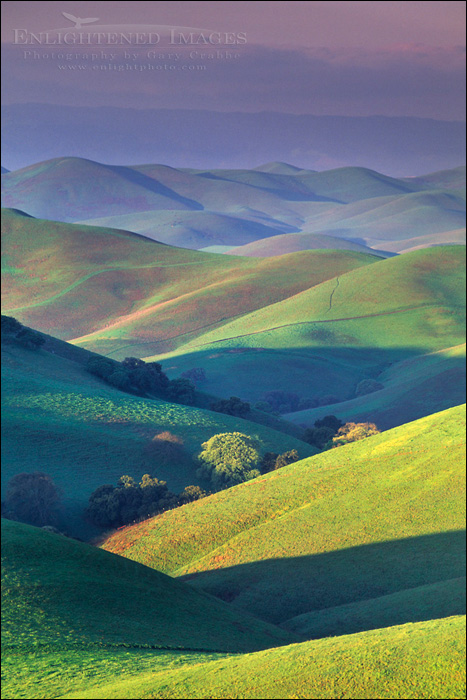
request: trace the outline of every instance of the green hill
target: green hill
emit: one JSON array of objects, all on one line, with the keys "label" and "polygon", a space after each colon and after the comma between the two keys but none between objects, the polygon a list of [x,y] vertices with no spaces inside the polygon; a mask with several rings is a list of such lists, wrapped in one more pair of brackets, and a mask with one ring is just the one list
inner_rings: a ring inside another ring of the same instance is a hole
[{"label": "green hill", "polygon": [[[132,396],[112,387],[85,370],[86,351],[58,342],[49,341],[44,350],[32,351],[11,343],[2,343],[2,450],[3,456],[2,485],[19,472],[42,471],[50,475],[63,492],[66,509],[63,528],[82,537],[90,535],[89,526],[81,520],[82,512],[92,491],[104,483],[115,483],[122,474],[130,474],[139,480],[144,473],[150,473],[167,482],[170,489],[177,493],[189,484],[199,483],[196,476],[197,465],[193,459],[201,450],[201,444],[219,432],[244,432],[257,438],[263,452],[272,451],[279,453],[296,448],[302,457],[313,453],[315,449],[291,436],[257,423],[198,408]],[[152,439],[163,431],[170,431],[183,441],[183,452],[161,458]]]},{"label": "green hill", "polygon": [[249,651],[296,640],[294,635],[242,614],[224,603],[164,574],[78,541],[17,522],[2,519],[2,590],[4,595],[3,644],[25,652],[41,646],[57,647],[75,644],[99,644],[103,639],[106,644],[154,647],[174,647],[205,651]]},{"label": "green hill", "polygon": [[[295,616],[382,597],[463,576],[465,536],[464,525],[465,407],[461,406],[433,415],[352,444],[313,457],[192,504],[114,533],[104,542],[104,548],[173,575],[182,576],[192,584],[272,622],[282,623]],[[394,610],[396,622],[426,619],[426,609],[420,612],[407,606],[408,620],[399,619],[400,606]],[[431,617],[436,618],[439,601],[434,595]],[[177,548],[170,544],[177,538]]]},{"label": "green hill", "polygon": [[463,677],[463,620],[458,616],[297,644],[293,634],[261,621],[165,575],[79,542],[12,521],[2,521],[2,644],[3,696],[11,698],[86,697],[194,697],[243,698],[262,697],[340,697],[344,691],[352,697],[461,697]]},{"label": "green hill", "polygon": [[[377,391],[333,405],[331,409],[344,421],[375,422],[382,430],[414,420],[435,410],[442,410],[465,402],[466,359],[465,344],[396,362],[383,371],[377,378],[383,387]],[[322,416],[327,409],[322,407],[285,414],[285,418],[300,425],[311,425]]]},{"label": "green hill", "polygon": [[416,618],[417,620],[432,619],[434,614],[441,618],[465,613],[466,603],[466,576],[408,589],[388,595],[304,614],[290,619],[283,623],[284,628],[310,638],[320,638],[392,626],[399,621],[404,622]]},{"label": "green hill", "polygon": [[140,671],[138,677],[128,680],[113,680],[92,690],[63,695],[67,698],[204,698],[208,697],[223,698],[339,698],[460,698],[465,694],[465,617],[454,617],[445,619],[382,629],[349,636],[326,639],[196,664],[192,662],[179,669],[159,671]]}]

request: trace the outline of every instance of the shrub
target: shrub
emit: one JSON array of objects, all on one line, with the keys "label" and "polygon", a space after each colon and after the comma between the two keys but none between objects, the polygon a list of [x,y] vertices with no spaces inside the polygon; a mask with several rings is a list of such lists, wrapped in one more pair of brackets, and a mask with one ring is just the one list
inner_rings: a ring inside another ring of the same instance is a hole
[{"label": "shrub", "polygon": [[164,464],[171,463],[185,459],[184,442],[182,438],[167,431],[164,431],[154,436],[154,437],[147,447],[146,450],[149,454]]},{"label": "shrub", "polygon": [[274,468],[276,470],[288,465],[296,462],[300,460],[300,457],[297,450],[294,449],[289,451],[285,452],[277,457]]},{"label": "shrub", "polygon": [[188,485],[184,490],[179,496],[179,500],[180,506],[190,502],[204,498],[210,494],[197,485]]},{"label": "shrub", "polygon": [[317,428],[307,428],[304,433],[303,440],[316,447],[319,449],[323,449],[326,445],[335,435],[336,431],[329,427],[324,426]]},{"label": "shrub", "polygon": [[276,461],[279,455],[274,452],[266,452],[260,462],[259,468],[262,474],[264,474],[274,470],[275,469]]},{"label": "shrub", "polygon": [[1,331],[2,335],[10,336],[14,336],[23,329],[23,325],[18,321],[15,318],[4,315],[1,315]]},{"label": "shrub", "polygon": [[98,356],[96,357],[92,357],[87,361],[86,366],[87,371],[103,379],[106,379],[116,371],[119,364],[108,358]]},{"label": "shrub", "polygon": [[223,488],[249,480],[260,475],[258,467],[260,456],[256,441],[249,436],[238,432],[232,433],[223,433],[215,435],[202,445],[203,451],[199,454],[198,459],[201,464],[197,474],[201,478],[210,479],[215,488]]},{"label": "shrub", "polygon": [[170,380],[168,387],[167,394],[168,399],[177,403],[181,403],[187,405],[193,405],[195,398],[195,387],[191,381],[185,378]]},{"label": "shrub", "polygon": [[326,427],[332,429],[336,433],[343,424],[341,420],[334,415],[328,415],[320,419],[316,420],[314,424],[315,428],[319,428]]},{"label": "shrub", "polygon": [[363,439],[376,434],[380,433],[380,431],[374,423],[364,422],[360,423],[348,422],[338,430],[338,432],[336,436],[332,438],[332,442],[330,447],[336,447]]},{"label": "shrub", "polygon": [[150,517],[179,504],[176,495],[170,492],[165,481],[161,481],[149,474],[144,474],[138,485],[131,476],[125,475],[118,480],[117,487],[110,485],[104,485],[95,490],[90,497],[86,515],[95,524],[104,527],[118,527],[142,518]]}]

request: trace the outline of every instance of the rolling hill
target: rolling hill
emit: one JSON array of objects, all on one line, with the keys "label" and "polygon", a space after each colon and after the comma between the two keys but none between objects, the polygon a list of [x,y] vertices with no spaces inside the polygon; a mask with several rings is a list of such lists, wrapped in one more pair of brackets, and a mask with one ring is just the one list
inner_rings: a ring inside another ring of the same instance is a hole
[{"label": "rolling hill", "polygon": [[[331,450],[178,509],[114,533],[102,544],[105,549],[189,581],[195,588],[205,590],[272,623],[296,626],[297,616],[322,614],[316,628],[321,630],[329,609],[332,625],[339,625],[340,634],[355,630],[356,618],[373,615],[385,625],[437,618],[446,612],[445,589],[458,590],[451,580],[464,576],[465,516],[464,481],[465,459],[465,405],[412,422],[362,441]],[[461,598],[451,601],[458,610],[448,609],[447,613],[463,613]],[[313,637],[313,622],[299,626]],[[388,612],[388,597],[396,594],[396,605]],[[415,605],[399,602],[409,591]],[[430,595],[416,588],[430,586]],[[348,611],[351,604],[360,606],[358,610]],[[170,546],[176,537],[177,547]]]},{"label": "rolling hill", "polygon": [[281,230],[257,222],[207,211],[192,212],[170,211],[150,211],[141,213],[137,216],[133,214],[85,220],[79,223],[88,225],[128,230],[138,233],[154,240],[175,246],[193,249],[199,249],[214,245],[225,245],[230,247],[233,240],[237,246],[244,245],[260,239],[276,236]]},{"label": "rolling hill", "polygon": [[[382,250],[401,252],[419,245],[424,247],[444,243],[466,242],[461,230],[465,227],[465,172],[460,168],[413,178],[393,178],[363,167],[345,167],[319,172],[300,169],[284,163],[272,163],[249,170],[218,169],[214,170],[181,169],[155,164],[128,166],[105,165],[88,159],[57,158],[4,174],[2,180],[4,206],[25,211],[35,217],[67,222],[79,222],[108,227],[123,228],[170,244],[199,249],[215,245],[243,246],[268,237],[289,233],[323,234]],[[303,237],[299,249],[304,249],[307,242],[314,248],[314,240]],[[297,242],[289,248],[281,242],[281,253],[296,250]]]},{"label": "rolling hill", "polygon": [[328,251],[307,251],[289,256],[262,260],[223,256],[170,247],[125,231],[39,220],[6,210],[3,217],[4,313],[17,317],[21,322],[67,340],[75,340],[96,351],[122,358],[130,354],[147,355],[170,349],[229,319],[280,300],[358,266],[371,264],[379,258],[343,250],[337,255]]},{"label": "rolling hill", "polygon": [[113,679],[96,688],[62,696],[66,698],[187,698],[233,698],[265,698],[337,698],[341,697],[360,698],[459,698],[465,693],[465,617],[457,617],[389,628],[359,634],[292,645],[255,653],[198,663],[194,661],[179,669],[137,671],[137,677],[117,681]]},{"label": "rolling hill", "polygon": [[[463,246],[438,246],[387,259],[349,250],[309,250],[264,259],[203,253],[164,245],[132,233],[118,230],[40,220],[9,209],[3,216],[4,311],[26,324],[86,348],[119,359],[131,355],[161,359],[171,378],[201,366],[207,375],[203,391],[220,396],[239,395],[242,399],[258,403],[271,391],[291,392],[317,407],[333,405],[332,411],[351,419],[357,415],[379,420],[381,427],[387,428],[463,402],[462,356],[449,350],[465,341],[463,320],[465,263]],[[370,378],[383,384],[383,390],[369,396],[356,398],[360,381]],[[399,364],[409,360],[431,369],[420,371],[398,373]],[[306,423],[321,411],[307,409],[307,413],[293,416],[294,422]],[[425,361],[421,358],[447,350]]]},{"label": "rolling hill", "polygon": [[238,246],[230,250],[222,251],[232,255],[236,255],[258,257],[268,257],[282,255],[303,250],[325,249],[340,250],[344,249],[369,254],[378,255],[378,257],[389,257],[392,255],[385,251],[374,250],[364,245],[345,239],[319,233],[307,233],[303,231],[299,233],[290,233],[277,235],[263,239],[256,239],[254,242]]}]

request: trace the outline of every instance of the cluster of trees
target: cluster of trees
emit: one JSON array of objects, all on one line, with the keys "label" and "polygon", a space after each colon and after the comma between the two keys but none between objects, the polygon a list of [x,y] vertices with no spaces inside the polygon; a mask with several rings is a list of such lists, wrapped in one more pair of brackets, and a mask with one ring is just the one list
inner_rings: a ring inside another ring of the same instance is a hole
[{"label": "cluster of trees", "polygon": [[328,395],[315,398],[308,398],[302,397],[295,393],[280,391],[271,391],[266,393],[262,396],[260,401],[255,404],[255,408],[259,410],[277,415],[299,411],[339,402],[341,399],[334,395]]},{"label": "cluster of trees", "polygon": [[9,316],[1,315],[1,332],[3,340],[13,341],[29,349],[36,350],[42,346],[45,342],[45,338],[39,333],[29,328],[24,326],[14,318]]},{"label": "cluster of trees", "polygon": [[203,449],[198,458],[200,466],[197,472],[197,477],[210,481],[215,490],[223,489],[252,479],[263,474],[300,460],[297,450],[293,450],[280,454],[269,452],[262,457],[257,441],[250,436],[237,432],[232,433],[221,433],[213,436],[202,445]]},{"label": "cluster of trees", "polygon": [[308,428],[304,431],[303,439],[307,442],[322,450],[334,448],[352,442],[360,440],[380,432],[375,423],[365,422],[358,423],[352,422],[348,422],[344,424],[334,415],[329,415],[314,422],[314,427]]},{"label": "cluster of trees", "polygon": [[52,525],[56,524],[59,510],[61,495],[59,490],[49,475],[41,472],[32,473],[20,473],[11,478],[7,486],[5,499],[2,503],[2,515],[7,518],[38,526]]},{"label": "cluster of trees", "polygon": [[228,399],[224,399],[210,404],[210,410],[238,417],[245,418],[250,413],[251,409],[250,404],[241,400],[239,397],[232,396]]},{"label": "cluster of trees", "polygon": [[89,520],[100,527],[120,527],[135,521],[147,518],[168,510],[204,497],[209,494],[197,485],[189,485],[179,495],[168,490],[167,483],[145,473],[138,484],[131,476],[125,475],[119,478],[116,486],[108,484],[99,487],[91,494],[86,514]]},{"label": "cluster of trees", "polygon": [[99,377],[108,383],[124,391],[134,392],[143,395],[154,395],[176,403],[193,404],[195,397],[195,387],[188,379],[184,378],[169,380],[159,363],[155,362],[147,363],[138,358],[129,357],[120,362],[105,357],[95,356],[88,360],[86,368],[89,372]]}]

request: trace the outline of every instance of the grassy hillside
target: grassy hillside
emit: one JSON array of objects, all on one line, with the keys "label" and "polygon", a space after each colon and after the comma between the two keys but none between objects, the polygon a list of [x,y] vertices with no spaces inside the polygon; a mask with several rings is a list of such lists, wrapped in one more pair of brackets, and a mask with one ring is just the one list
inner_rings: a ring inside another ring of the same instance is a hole
[{"label": "grassy hillside", "polygon": [[[365,440],[321,454],[208,498],[117,532],[109,537],[103,545],[106,549],[177,576],[185,576],[193,586],[206,590],[269,621],[277,623],[305,613],[367,600],[463,576],[464,544],[464,502],[465,408],[457,407],[408,424]],[[409,609],[411,622],[417,620],[417,610]],[[434,603],[431,617],[438,617]]]},{"label": "grassy hillside", "polygon": [[463,677],[463,620],[455,617],[296,644],[293,634],[254,618],[163,574],[75,541],[12,521],[2,521],[3,696],[11,698],[83,697],[230,697],[246,698],[257,697],[341,697],[344,690],[352,697],[461,697]]},{"label": "grassy hillside", "polygon": [[290,619],[283,623],[284,628],[301,634],[308,638],[319,638],[339,635],[386,627],[409,620],[431,620],[435,614],[440,618],[465,613],[466,605],[466,576],[408,589],[388,595],[304,614]]},{"label": "grassy hillside", "polygon": [[77,339],[90,349],[123,358],[129,354],[141,356],[167,350],[226,320],[275,302],[360,265],[371,264],[377,258],[343,250],[338,256],[327,251],[313,251],[262,261],[204,253],[166,246],[129,232],[39,220],[9,211],[3,216],[4,313],[17,317],[21,322],[67,340]]},{"label": "grassy hillside", "polygon": [[192,663],[177,669],[142,671],[132,680],[113,680],[99,687],[80,694],[72,692],[63,696],[67,698],[207,698],[336,698],[460,698],[465,692],[465,671],[464,667],[465,645],[465,617],[452,618],[390,628],[348,636],[310,642],[197,664]]},{"label": "grassy hillside", "polygon": [[[191,366],[203,366],[207,377],[206,390],[218,394],[221,382],[228,392],[234,377],[238,392],[245,398],[257,402],[267,390],[296,391],[306,398],[322,399],[329,395],[342,402],[354,399],[356,387],[363,378],[374,378],[386,385],[385,371],[390,365],[455,346],[465,341],[464,321],[465,307],[465,248],[458,246],[440,246],[377,262],[336,277],[283,301],[243,316],[201,336],[165,357],[169,367],[179,373]],[[425,378],[418,374],[418,383],[411,382],[411,396],[416,405],[416,411],[407,410],[407,421],[448,406],[436,403],[442,397],[426,391]],[[437,372],[456,369],[452,376],[445,374],[442,396],[451,405],[459,404],[459,377],[460,363],[451,358],[437,364]],[[395,405],[393,396],[380,392],[370,398],[377,402],[378,413],[385,413]],[[346,407],[336,403],[324,411],[336,413]],[[392,427],[395,422],[386,422],[385,427]],[[388,375],[388,387],[392,380]]]},{"label": "grassy hillside", "polygon": [[[80,358],[74,362],[75,349],[71,347],[70,357],[64,357],[65,351],[52,342],[49,352],[43,349],[34,352],[12,344],[2,343],[3,416],[2,427],[2,447],[3,457],[2,486],[18,472],[43,471],[50,475],[63,491],[67,510],[64,527],[81,536],[90,534],[79,517],[92,491],[104,483],[115,483],[120,476],[127,473],[139,479],[145,472],[167,481],[170,489],[178,493],[188,484],[197,483],[195,457],[201,450],[201,443],[220,432],[244,432],[257,438],[263,451],[281,452],[296,448],[302,456],[314,453],[314,448],[294,438],[267,427],[238,418],[197,408],[131,396],[106,384],[86,371]],[[179,436],[185,442],[182,455],[161,457],[154,448],[153,437],[167,430]]]}]

